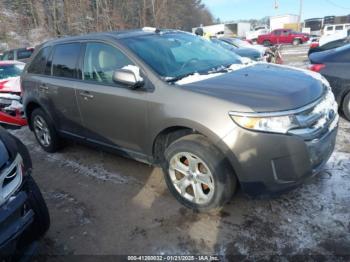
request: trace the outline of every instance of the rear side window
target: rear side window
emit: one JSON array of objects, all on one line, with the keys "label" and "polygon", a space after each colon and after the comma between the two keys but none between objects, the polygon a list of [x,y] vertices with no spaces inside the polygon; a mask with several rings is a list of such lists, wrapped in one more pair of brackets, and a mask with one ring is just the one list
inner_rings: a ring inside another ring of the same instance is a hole
[{"label": "rear side window", "polygon": [[38,54],[34,57],[28,68],[28,73],[37,74],[44,74],[46,63],[51,50],[51,47],[46,47],[42,49],[41,49]]},{"label": "rear side window", "polygon": [[17,59],[25,59],[30,58],[30,57],[32,54],[34,50],[30,49],[26,50],[28,49],[23,49],[25,50],[21,50],[17,51]]},{"label": "rear side window", "polygon": [[333,26],[329,26],[331,27],[327,27],[326,30],[328,31],[332,31],[333,30]]},{"label": "rear side window", "polygon": [[114,71],[128,65],[133,65],[129,58],[124,55],[120,50],[110,45],[102,43],[87,43],[86,48],[84,60],[84,65],[83,70],[84,80],[87,80],[99,82],[107,84],[113,84],[113,75]]},{"label": "rear side window", "polygon": [[52,72],[53,76],[69,78],[76,78],[77,76],[77,62],[79,57],[80,49],[80,43],[69,43],[71,44],[67,44],[57,45],[55,48],[52,61]]},{"label": "rear side window", "polygon": [[335,30],[343,30],[343,26],[337,26],[336,25]]}]

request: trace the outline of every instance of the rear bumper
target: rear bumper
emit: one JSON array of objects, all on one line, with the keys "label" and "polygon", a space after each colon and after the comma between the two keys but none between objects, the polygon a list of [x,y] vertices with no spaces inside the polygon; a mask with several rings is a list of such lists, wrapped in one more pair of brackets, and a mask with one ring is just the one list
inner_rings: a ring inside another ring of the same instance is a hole
[{"label": "rear bumper", "polygon": [[0,208],[0,257],[11,257],[15,255],[18,256],[20,252],[24,252],[28,247],[23,247],[19,251],[19,241],[25,230],[28,229],[34,220],[34,212],[31,210],[26,211],[24,207],[27,200],[27,194],[21,190],[17,195],[13,197],[6,203]]},{"label": "rear bumper", "polygon": [[299,185],[306,179],[320,172],[325,164],[329,159],[334,149],[337,131],[337,127],[319,139],[311,141],[305,141],[298,136],[261,133],[253,132],[239,128],[224,139],[225,144],[229,146],[229,150],[226,154],[231,161],[243,191],[252,196],[271,195],[278,194],[294,188]]}]

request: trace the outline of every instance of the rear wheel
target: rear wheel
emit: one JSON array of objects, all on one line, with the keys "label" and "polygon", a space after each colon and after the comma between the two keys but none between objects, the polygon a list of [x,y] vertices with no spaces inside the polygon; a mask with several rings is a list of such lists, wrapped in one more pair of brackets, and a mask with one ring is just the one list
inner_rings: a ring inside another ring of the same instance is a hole
[{"label": "rear wheel", "polygon": [[350,92],[348,92],[343,101],[342,106],[342,110],[346,119],[350,121]]},{"label": "rear wheel", "polygon": [[165,161],[163,168],[167,185],[170,191],[178,201],[187,207],[199,211],[205,211],[220,207],[230,200],[236,188],[237,181],[227,161],[218,149],[214,146],[204,137],[200,135],[189,135],[174,142],[165,150]]},{"label": "rear wheel", "polygon": [[61,142],[56,130],[51,120],[43,110],[39,108],[37,108],[32,112],[31,117],[31,124],[36,138],[41,147],[47,152],[51,152],[49,153],[55,152],[60,148],[61,144]]},{"label": "rear wheel", "polygon": [[264,40],[263,43],[264,46],[271,46],[271,42],[268,40]]},{"label": "rear wheel", "polygon": [[294,39],[292,43],[294,46],[298,45],[302,43],[300,39]]}]

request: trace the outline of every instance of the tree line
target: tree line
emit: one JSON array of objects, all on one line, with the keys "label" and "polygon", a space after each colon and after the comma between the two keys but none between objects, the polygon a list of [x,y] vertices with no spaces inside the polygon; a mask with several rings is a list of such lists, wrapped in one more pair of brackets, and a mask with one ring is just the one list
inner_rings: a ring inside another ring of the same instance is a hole
[{"label": "tree line", "polygon": [[24,35],[34,29],[39,28],[46,33],[53,37],[81,34],[92,32],[105,31],[110,31],[144,27],[145,26],[152,26],[162,28],[175,28],[190,31],[192,27],[209,24],[213,23],[213,16],[201,0],[0,0],[0,7],[1,13],[0,20],[2,26],[0,30],[0,38],[9,37],[9,32],[16,32],[16,34]]}]

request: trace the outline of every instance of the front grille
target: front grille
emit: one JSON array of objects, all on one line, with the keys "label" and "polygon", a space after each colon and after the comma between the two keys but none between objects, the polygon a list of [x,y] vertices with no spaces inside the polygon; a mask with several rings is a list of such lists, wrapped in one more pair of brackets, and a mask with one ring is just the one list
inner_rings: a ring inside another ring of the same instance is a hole
[{"label": "front grille", "polygon": [[298,127],[288,131],[289,134],[296,135],[302,137],[304,140],[309,141],[316,139],[319,139],[331,131],[337,126],[339,118],[338,111],[338,107],[333,94],[328,87],[327,93],[314,105],[310,108],[294,116]]},{"label": "front grille", "polygon": [[23,167],[23,161],[19,153],[11,164],[3,168],[0,172],[0,205],[2,205],[7,199],[13,195],[20,186],[22,182],[23,176],[22,165]]}]

